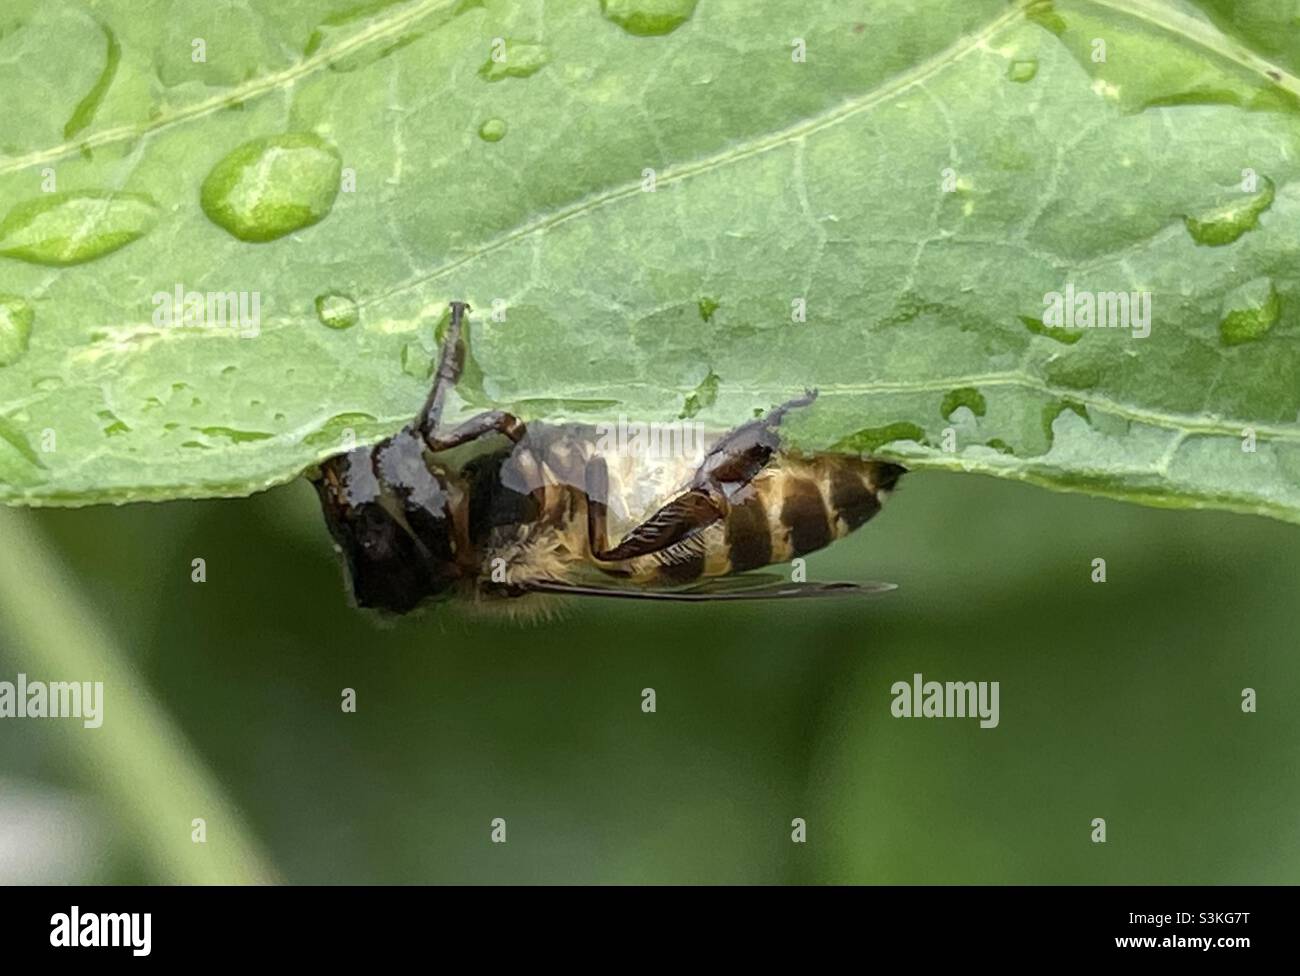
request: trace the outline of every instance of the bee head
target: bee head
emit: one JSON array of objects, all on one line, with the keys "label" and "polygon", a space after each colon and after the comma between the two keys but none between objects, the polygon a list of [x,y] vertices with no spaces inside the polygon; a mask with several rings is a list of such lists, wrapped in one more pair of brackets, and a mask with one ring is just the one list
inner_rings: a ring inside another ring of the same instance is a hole
[{"label": "bee head", "polygon": [[342,555],[352,596],[358,606],[405,613],[426,599],[446,594],[459,577],[452,509],[457,490],[445,473],[428,462],[422,441],[412,431],[406,430],[372,448],[360,448],[326,459],[314,481],[330,533]]}]

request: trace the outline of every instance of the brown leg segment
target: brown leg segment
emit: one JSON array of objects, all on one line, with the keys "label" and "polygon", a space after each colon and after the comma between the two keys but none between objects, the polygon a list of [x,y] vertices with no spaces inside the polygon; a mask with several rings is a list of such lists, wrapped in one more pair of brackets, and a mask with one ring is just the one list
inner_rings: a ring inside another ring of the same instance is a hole
[{"label": "brown leg segment", "polygon": [[608,549],[605,500],[608,495],[608,475],[603,459],[594,458],[587,467],[588,522],[589,543],[595,558],[602,561],[620,561],[653,554],[689,538],[726,516],[731,501],[770,461],[780,444],[776,428],[787,411],[811,403],[817,394],[810,391],[806,396],[784,403],[764,417],[737,427],[725,436],[707,455],[693,478],[689,489],[671,501],[629,532],[613,549]]},{"label": "brown leg segment", "polygon": [[519,419],[504,411],[490,411],[473,417],[449,431],[439,431],[441,415],[446,396],[459,380],[464,364],[464,345],[462,337],[463,318],[470,309],[467,303],[454,301],[450,305],[450,322],[442,344],[433,386],[414,425],[432,452],[442,451],[469,442],[489,433],[498,432],[517,442],[524,436],[525,426]]}]

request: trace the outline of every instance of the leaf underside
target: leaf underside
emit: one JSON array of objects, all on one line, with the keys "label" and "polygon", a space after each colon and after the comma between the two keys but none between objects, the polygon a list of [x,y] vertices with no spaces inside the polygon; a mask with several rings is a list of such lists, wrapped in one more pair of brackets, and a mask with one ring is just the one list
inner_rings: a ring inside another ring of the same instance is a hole
[{"label": "leaf underside", "polygon": [[[529,420],[692,420],[722,429],[815,386],[821,398],[789,423],[797,447],[871,452],[923,467],[980,472],[1162,505],[1223,508],[1300,519],[1300,147],[1300,4],[1293,0],[927,0],[913,4],[657,0],[554,3],[248,1],[238,5],[18,0],[0,12],[0,364],[0,501],[34,506],[247,494],[290,479],[353,436],[362,443],[386,436],[415,414],[426,392],[436,325],[453,297],[473,304],[472,353],[457,412],[507,406]],[[1150,330],[1044,326],[1046,294],[1075,291],[1150,294]],[[182,319],[186,293],[243,294],[249,319],[240,326]]]}]

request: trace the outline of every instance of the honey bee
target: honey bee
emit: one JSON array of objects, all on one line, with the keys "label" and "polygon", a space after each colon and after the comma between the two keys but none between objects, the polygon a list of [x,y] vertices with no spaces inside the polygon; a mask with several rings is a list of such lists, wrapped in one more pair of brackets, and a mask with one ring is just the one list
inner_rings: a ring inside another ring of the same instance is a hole
[{"label": "honey bee", "polygon": [[312,478],[356,605],[402,614],[430,600],[459,594],[483,602],[552,594],[693,602],[858,595],[893,589],[891,583],[794,583],[779,576],[748,572],[810,553],[848,534],[873,517],[906,469],[894,463],[833,454],[798,455],[782,449],[779,428],[786,414],[815,400],[811,391],[708,441],[702,456],[653,461],[602,448],[592,426],[529,423],[501,410],[488,411],[448,429],[440,422],[445,400],[461,374],[465,355],[461,332],[468,305],[453,301],[431,391],[417,418],[377,446],[353,449],[326,459]]}]

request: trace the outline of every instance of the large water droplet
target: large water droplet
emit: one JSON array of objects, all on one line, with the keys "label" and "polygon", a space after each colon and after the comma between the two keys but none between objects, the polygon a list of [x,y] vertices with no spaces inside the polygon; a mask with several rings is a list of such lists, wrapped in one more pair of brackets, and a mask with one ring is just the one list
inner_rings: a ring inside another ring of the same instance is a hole
[{"label": "large water droplet", "polygon": [[504,138],[508,129],[505,121],[499,118],[492,118],[483,122],[479,129],[478,135],[485,141],[490,142],[497,142]]},{"label": "large water droplet", "polygon": [[353,326],[359,321],[359,312],[357,304],[351,297],[338,293],[330,292],[317,297],[315,303],[317,315],[322,324],[332,329],[343,330]]},{"label": "large water droplet", "polygon": [[274,240],[319,222],[331,211],[339,189],[341,157],[332,145],[313,133],[292,133],[257,139],[239,146],[217,163],[205,179],[201,189],[201,207],[212,221],[243,241],[261,242]]},{"label": "large water droplet", "polygon": [[640,36],[655,36],[669,34],[692,16],[698,0],[601,0],[602,12],[606,18],[617,24],[629,33]]},{"label": "large water droplet", "polygon": [[18,296],[0,293],[0,366],[7,366],[19,360],[27,349],[31,330],[34,319],[34,312],[30,304],[24,299]]},{"label": "large water droplet", "polygon": [[500,61],[494,52],[478,71],[480,76],[491,82],[495,82],[508,78],[525,78],[534,74],[548,63],[549,55],[545,47],[540,44],[506,40]]},{"label": "large water droplet", "polygon": [[1273,282],[1269,279],[1261,278],[1247,283],[1228,295],[1223,304],[1228,310],[1219,324],[1222,345],[1237,345],[1257,340],[1266,335],[1279,320],[1281,311],[1281,299]]},{"label": "large water droplet", "polygon": [[38,264],[64,266],[85,262],[117,250],[145,235],[156,223],[159,210],[150,198],[141,194],[105,191],[72,191],[48,194],[20,203],[12,208],[0,224],[0,254]]},{"label": "large water droplet", "polygon": [[1012,82],[1023,83],[1029,82],[1036,76],[1038,69],[1038,61],[1034,59],[1013,60],[1008,69],[1008,77]]},{"label": "large water droplet", "polygon": [[1224,204],[1196,217],[1186,215],[1185,224],[1194,241],[1199,245],[1220,246],[1232,243],[1257,226],[1259,216],[1270,208],[1274,200],[1275,190],[1273,183],[1266,178],[1262,178],[1262,187],[1254,194],[1240,195]]}]

